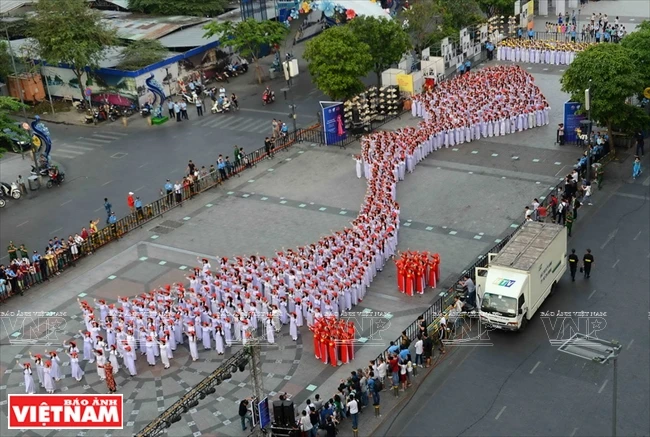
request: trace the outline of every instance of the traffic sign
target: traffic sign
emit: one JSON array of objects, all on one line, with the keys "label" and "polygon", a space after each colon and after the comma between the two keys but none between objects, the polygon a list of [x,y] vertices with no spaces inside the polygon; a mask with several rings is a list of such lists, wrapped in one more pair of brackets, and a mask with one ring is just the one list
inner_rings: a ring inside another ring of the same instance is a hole
[{"label": "traffic sign", "polygon": [[85,90],[85,95],[89,97],[90,96],[92,95],[92,89],[88,87]]}]

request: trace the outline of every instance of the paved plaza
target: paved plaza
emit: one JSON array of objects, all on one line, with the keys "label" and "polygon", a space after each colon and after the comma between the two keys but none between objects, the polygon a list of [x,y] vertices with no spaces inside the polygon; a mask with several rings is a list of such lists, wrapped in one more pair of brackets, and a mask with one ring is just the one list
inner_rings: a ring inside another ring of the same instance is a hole
[{"label": "paved plaza", "polygon": [[[365,180],[356,178],[352,155],[361,151],[358,142],[343,150],[305,143],[290,148],[219,187],[207,192],[156,221],[97,252],[60,278],[10,301],[0,309],[4,311],[0,365],[2,405],[6,405],[6,393],[24,393],[23,377],[14,360],[27,361],[29,351],[40,354],[47,347],[10,344],[26,337],[8,321],[7,312],[63,312],[65,323],[51,347],[58,347],[83,328],[76,298],[116,300],[118,296],[133,296],[165,284],[183,281],[188,269],[197,265],[197,257],[215,257],[251,254],[270,256],[284,248],[306,245],[331,232],[350,225],[365,194]],[[464,144],[435,152],[398,186],[402,222],[398,248],[441,253],[443,283],[423,296],[409,297],[397,292],[394,265],[390,262],[374,281],[365,300],[355,310],[382,314],[388,322],[385,331],[357,349],[354,364],[333,368],[315,360],[310,332],[303,327],[298,343],[292,341],[285,326],[275,346],[263,346],[264,390],[272,397],[281,392],[289,393],[298,405],[315,393],[330,398],[341,379],[379,354],[409,324],[472,262],[517,226],[528,203],[548,193],[569,170],[581,152],[580,148],[554,146],[555,127],[561,120],[561,105],[567,99],[558,89],[559,71],[532,73],[552,106],[551,125],[517,134]],[[193,363],[186,348],[178,347],[168,371],[159,363],[154,369],[146,365],[144,357],[137,360],[138,376],[126,379],[124,369],[117,376],[118,392],[125,396],[125,429],[105,434],[127,436],[139,430],[217,367],[223,359],[213,351],[200,351],[200,360]],[[247,370],[222,383],[215,394],[207,398],[168,430],[169,436],[206,435],[242,435],[238,414],[238,401],[253,394]],[[99,380],[92,364],[85,364],[86,375],[80,384],[68,377],[59,384],[58,393],[106,393],[104,382]],[[381,127],[389,131],[418,122],[409,115]],[[18,430],[4,431],[2,435],[23,435]],[[6,410],[2,407],[1,417],[6,424]],[[84,435],[105,435],[87,431]],[[61,435],[53,431],[43,435]]]}]

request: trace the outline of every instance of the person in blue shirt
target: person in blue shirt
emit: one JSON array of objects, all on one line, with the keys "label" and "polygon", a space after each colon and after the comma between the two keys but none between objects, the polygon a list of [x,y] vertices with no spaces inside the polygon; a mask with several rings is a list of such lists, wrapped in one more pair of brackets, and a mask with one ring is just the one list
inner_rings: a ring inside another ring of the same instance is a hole
[{"label": "person in blue shirt", "polygon": [[611,35],[610,35],[609,31],[606,30],[603,35],[604,42],[610,42]]},{"label": "person in blue shirt", "polygon": [[143,206],[142,202],[139,197],[136,197],[134,204],[134,205],[136,209],[138,219],[139,218],[144,218],[143,216],[143,212],[142,208]]},{"label": "person in blue shirt", "polygon": [[533,40],[535,35],[535,31],[534,33],[533,29],[530,29],[528,32],[528,34],[529,40]]},{"label": "person in blue shirt", "polygon": [[576,41],[576,32],[575,27],[570,33],[571,37],[571,41],[574,42]]},{"label": "person in blue shirt", "polygon": [[115,213],[113,212],[112,211],[109,217],[109,221],[108,219],[109,224],[113,225],[117,223],[117,219]]},{"label": "person in blue shirt", "polygon": [[410,355],[409,349],[403,349],[399,352],[399,356],[400,362],[405,363],[409,361],[409,357]]},{"label": "person in blue shirt", "polygon": [[485,45],[486,50],[487,52],[488,60],[493,60],[494,44],[490,41],[488,40]]},{"label": "person in blue shirt", "polygon": [[399,347],[396,345],[391,341],[388,349],[388,353],[391,354],[395,354],[399,353]]},{"label": "person in blue shirt", "polygon": [[459,75],[463,75],[465,71],[465,64],[461,62],[458,66],[458,69]]},{"label": "person in blue shirt", "polygon": [[601,32],[599,29],[597,32],[596,30],[595,39],[596,37],[596,42],[599,43],[601,38]]},{"label": "person in blue shirt", "polygon": [[34,251],[32,257],[32,261],[35,265],[35,263],[39,263],[41,259],[41,255],[36,251]]},{"label": "person in blue shirt", "polygon": [[465,65],[465,72],[468,73],[470,72],[471,68],[471,61],[467,60],[464,65]]},{"label": "person in blue shirt", "polygon": [[523,35],[523,30],[522,28],[518,28],[517,31],[517,35],[518,39],[522,39]]}]

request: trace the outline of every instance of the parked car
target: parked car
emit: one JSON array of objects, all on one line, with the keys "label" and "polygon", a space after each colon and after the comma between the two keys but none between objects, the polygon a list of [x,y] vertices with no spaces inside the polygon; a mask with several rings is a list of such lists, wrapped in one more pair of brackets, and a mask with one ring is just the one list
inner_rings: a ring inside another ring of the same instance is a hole
[{"label": "parked car", "polygon": [[[32,145],[31,139],[29,135],[26,131],[17,132],[9,128],[6,128],[2,130],[3,135],[0,135],[0,148],[2,148],[13,151],[15,153],[19,153],[22,151],[28,151],[31,149]],[[20,128],[19,124],[16,125]]]}]

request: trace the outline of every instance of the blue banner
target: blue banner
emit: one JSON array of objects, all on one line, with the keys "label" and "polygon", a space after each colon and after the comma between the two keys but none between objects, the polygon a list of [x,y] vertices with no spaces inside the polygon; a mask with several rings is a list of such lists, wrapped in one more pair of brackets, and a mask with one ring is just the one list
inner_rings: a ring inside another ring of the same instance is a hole
[{"label": "blue banner", "polygon": [[580,122],[586,119],[586,116],[583,114],[576,114],[582,108],[580,103],[568,101],[564,105],[564,119],[565,137],[565,141],[569,143],[577,141],[576,130],[578,128],[580,128]]},{"label": "blue banner", "polygon": [[344,106],[342,102],[320,102],[322,110],[322,121],[326,145],[331,145],[346,139],[347,137],[347,133],[345,129]]}]

